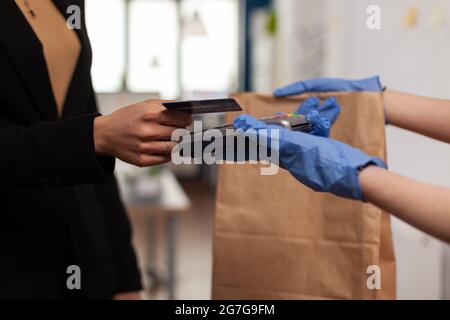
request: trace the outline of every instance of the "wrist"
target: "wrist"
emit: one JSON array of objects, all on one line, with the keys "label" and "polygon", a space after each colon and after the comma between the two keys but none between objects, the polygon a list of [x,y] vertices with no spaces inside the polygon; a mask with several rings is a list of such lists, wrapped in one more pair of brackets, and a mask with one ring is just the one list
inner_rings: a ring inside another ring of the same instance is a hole
[{"label": "wrist", "polygon": [[107,117],[105,116],[99,116],[94,119],[94,130],[93,135],[94,139],[95,151],[98,155],[106,155],[108,154],[107,145],[108,147],[106,131],[107,125]]},{"label": "wrist", "polygon": [[358,200],[365,202],[371,201],[367,197],[367,177],[372,175],[380,170],[386,170],[387,166],[385,162],[378,158],[374,157],[365,165],[358,168],[358,175],[359,193],[360,197]]},{"label": "wrist", "polygon": [[364,202],[371,201],[373,192],[373,188],[374,184],[381,179],[386,171],[386,169],[375,165],[370,165],[360,171],[359,176],[359,182]]}]

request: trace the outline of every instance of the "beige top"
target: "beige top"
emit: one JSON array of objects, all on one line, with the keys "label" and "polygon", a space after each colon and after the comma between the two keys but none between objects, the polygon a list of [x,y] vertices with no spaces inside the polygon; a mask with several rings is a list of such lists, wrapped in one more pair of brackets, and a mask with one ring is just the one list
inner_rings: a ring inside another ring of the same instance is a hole
[{"label": "beige top", "polygon": [[[58,114],[61,115],[67,94],[80,53],[81,45],[79,40],[75,32],[67,27],[65,18],[54,4],[52,0],[28,0],[28,8],[26,0],[14,0],[24,15],[42,44],[44,49],[44,54],[46,61],[52,88],[58,109]],[[30,12],[30,8],[35,14],[34,18]]]}]

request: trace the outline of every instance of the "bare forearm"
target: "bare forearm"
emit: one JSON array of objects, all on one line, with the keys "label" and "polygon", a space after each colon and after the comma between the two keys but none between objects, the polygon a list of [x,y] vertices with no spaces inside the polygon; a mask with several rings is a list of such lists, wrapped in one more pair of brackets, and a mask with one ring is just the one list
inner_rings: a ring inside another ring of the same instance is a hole
[{"label": "bare forearm", "polygon": [[434,186],[407,178],[377,167],[372,166],[365,169],[360,173],[360,182],[363,193],[366,200],[398,217],[402,220],[431,235],[450,243],[450,189]]},{"label": "bare forearm", "polygon": [[442,100],[416,96],[389,90],[384,93],[384,97],[388,122],[392,125],[402,128],[439,140],[450,143],[450,127],[448,124],[450,120],[450,100]]}]

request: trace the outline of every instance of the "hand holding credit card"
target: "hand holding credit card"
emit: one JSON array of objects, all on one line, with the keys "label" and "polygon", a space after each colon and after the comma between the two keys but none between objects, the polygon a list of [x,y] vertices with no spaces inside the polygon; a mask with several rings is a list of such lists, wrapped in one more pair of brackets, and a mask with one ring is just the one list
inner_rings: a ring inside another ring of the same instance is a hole
[{"label": "hand holding credit card", "polygon": [[[162,104],[169,110],[189,112],[193,114],[219,113],[232,112],[238,112],[243,110],[236,100],[232,98],[226,99],[219,99],[199,100],[167,102]],[[262,118],[260,120],[269,124],[277,125],[291,130],[307,132],[311,130],[311,124],[304,115],[295,113],[291,114],[278,114],[273,116]],[[214,128],[224,131],[233,127],[232,125],[227,125],[225,126]]]},{"label": "hand holding credit card", "polygon": [[[213,128],[207,128],[203,129],[200,121],[200,126],[194,126],[194,130],[191,131],[190,138],[183,137],[180,141],[180,155],[183,157],[190,157],[194,158],[201,154],[213,143],[217,140],[217,136],[206,138],[205,137],[210,130],[215,130],[215,134],[220,133],[223,140],[220,148],[222,149],[218,154],[214,152],[217,157],[221,159],[233,161],[238,161],[238,159],[249,159],[250,142],[248,137],[244,138],[243,150],[237,150],[238,142],[237,144],[238,137],[235,132],[232,124]],[[169,102],[162,103],[168,110],[189,112],[193,114],[220,113],[231,112],[238,112],[243,110],[235,99],[216,99],[212,100]],[[307,117],[298,113],[286,114],[277,114],[259,119],[267,124],[281,127],[289,130],[307,132],[312,131],[312,125]]]}]

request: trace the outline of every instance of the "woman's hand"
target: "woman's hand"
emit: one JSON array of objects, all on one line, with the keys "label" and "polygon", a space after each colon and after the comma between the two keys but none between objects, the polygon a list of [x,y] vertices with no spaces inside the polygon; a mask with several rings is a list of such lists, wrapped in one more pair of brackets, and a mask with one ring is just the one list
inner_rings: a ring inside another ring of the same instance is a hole
[{"label": "woman's hand", "polygon": [[171,153],[177,142],[170,141],[172,134],[176,129],[185,128],[191,124],[192,120],[192,115],[186,112],[169,111],[158,100],[150,100],[123,108],[107,116],[101,116],[95,119],[94,126],[94,135],[95,147],[97,154],[114,156],[128,163],[141,167],[151,166],[169,162],[171,158]]}]

